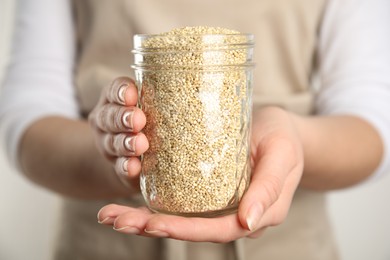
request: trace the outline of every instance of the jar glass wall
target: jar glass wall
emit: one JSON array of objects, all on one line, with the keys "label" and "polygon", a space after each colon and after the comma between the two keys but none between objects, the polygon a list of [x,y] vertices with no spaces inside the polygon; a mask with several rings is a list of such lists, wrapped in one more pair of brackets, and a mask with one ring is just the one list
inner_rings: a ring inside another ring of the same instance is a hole
[{"label": "jar glass wall", "polygon": [[149,150],[142,156],[141,191],[149,208],[154,211],[180,215],[210,217],[230,213],[237,210],[238,204],[248,186],[250,178],[250,145],[249,141],[251,118],[252,70],[253,35],[243,34],[203,34],[184,35],[135,35],[134,46],[136,83],[139,91],[139,105],[146,115],[147,123],[144,132],[150,143]]}]

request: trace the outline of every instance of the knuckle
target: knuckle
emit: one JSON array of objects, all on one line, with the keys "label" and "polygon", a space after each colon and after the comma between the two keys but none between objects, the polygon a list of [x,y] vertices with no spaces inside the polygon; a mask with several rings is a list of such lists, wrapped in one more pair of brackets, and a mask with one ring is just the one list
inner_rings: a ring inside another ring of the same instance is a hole
[{"label": "knuckle", "polygon": [[132,122],[132,116],[133,110],[128,108],[116,105],[110,104],[104,104],[96,113],[95,120],[98,127],[105,131],[115,133],[127,131],[131,131],[132,125],[131,120]]},{"label": "knuckle", "polygon": [[266,201],[268,201],[267,205],[268,207],[277,201],[282,190],[283,184],[281,179],[276,176],[272,175],[270,175],[266,177],[268,178],[263,179],[262,182],[262,187],[265,197]]},{"label": "knuckle", "polygon": [[116,84],[106,93],[106,97],[108,101],[112,103],[116,103],[121,105],[125,105],[126,101],[125,98],[125,94],[127,89],[129,85],[126,83],[122,83],[120,84]]},{"label": "knuckle", "polygon": [[118,117],[116,121],[117,127],[119,129],[123,131],[132,131],[134,127],[133,124],[133,119],[135,111],[133,108],[125,107],[120,107],[118,113]]},{"label": "knuckle", "polygon": [[106,131],[107,129],[106,119],[107,115],[107,105],[103,105],[97,109],[96,110],[94,118],[95,121],[97,126],[102,130]]},{"label": "knuckle", "polygon": [[135,146],[136,136],[132,135],[127,135],[122,133],[114,136],[113,145],[116,155],[119,156],[131,156],[135,155]]},{"label": "knuckle", "polygon": [[113,144],[114,143],[113,140],[114,139],[112,135],[108,134],[107,134],[103,136],[102,145],[104,150],[107,155],[112,156],[116,154],[115,148]]},{"label": "knuckle", "polygon": [[113,145],[115,152],[117,156],[122,156],[123,154],[125,138],[124,134],[118,134],[117,136],[116,134],[113,140]]}]

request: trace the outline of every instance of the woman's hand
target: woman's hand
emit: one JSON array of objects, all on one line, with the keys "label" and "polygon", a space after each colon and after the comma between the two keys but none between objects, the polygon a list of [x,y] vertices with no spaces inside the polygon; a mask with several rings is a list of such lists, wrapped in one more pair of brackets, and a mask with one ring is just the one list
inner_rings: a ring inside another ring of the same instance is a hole
[{"label": "woman's hand", "polygon": [[140,132],[145,125],[146,121],[145,115],[140,109],[136,107],[138,97],[137,90],[133,80],[125,77],[121,77],[114,80],[111,85],[104,90],[98,103],[89,116],[89,121],[94,133],[95,138],[98,148],[103,155],[113,163],[116,172],[125,185],[130,185],[134,190],[139,190],[139,175],[141,168],[141,164],[138,157],[148,149],[148,141],[144,134]]},{"label": "woman's hand", "polygon": [[[98,212],[98,221],[103,224],[113,225],[115,230],[124,233],[155,237],[168,237],[181,240],[196,241],[227,242],[243,237],[258,237],[266,227],[281,224],[286,217],[293,197],[302,175],[303,167],[303,150],[300,138],[290,114],[280,108],[266,108],[254,113],[253,119],[251,151],[252,159],[252,176],[250,186],[242,199],[237,213],[215,218],[192,218],[153,213],[145,207],[137,208],[115,205],[107,205]],[[127,104],[133,103],[127,100]]]}]

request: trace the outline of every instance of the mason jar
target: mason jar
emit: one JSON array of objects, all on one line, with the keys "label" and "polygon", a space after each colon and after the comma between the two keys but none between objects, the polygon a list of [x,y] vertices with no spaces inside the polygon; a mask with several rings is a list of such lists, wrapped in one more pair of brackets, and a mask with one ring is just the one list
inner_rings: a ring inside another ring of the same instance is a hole
[{"label": "mason jar", "polygon": [[250,142],[252,79],[254,65],[252,61],[254,42],[254,35],[237,33],[231,34],[213,32],[213,34],[184,32],[178,32],[170,34],[148,35],[134,35],[134,67],[139,97],[139,106],[146,115],[147,122],[143,131],[149,141],[149,149],[141,156],[142,168],[140,179],[141,191],[148,207],[153,211],[184,216],[212,217],[231,213],[237,210],[239,203],[249,184],[251,171],[250,162]]}]

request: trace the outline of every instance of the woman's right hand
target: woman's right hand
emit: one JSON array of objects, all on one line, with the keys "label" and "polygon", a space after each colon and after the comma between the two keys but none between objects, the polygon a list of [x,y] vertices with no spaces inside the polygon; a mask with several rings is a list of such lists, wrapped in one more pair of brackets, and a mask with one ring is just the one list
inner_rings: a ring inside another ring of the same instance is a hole
[{"label": "woman's right hand", "polygon": [[149,146],[148,140],[144,134],[140,132],[146,124],[146,117],[142,110],[136,107],[138,96],[138,92],[133,80],[126,77],[119,77],[103,90],[100,99],[98,103],[89,116],[89,120],[99,151],[113,164],[115,171],[122,182],[126,185],[139,191],[139,174],[141,170],[141,164],[139,156],[147,150]]}]

